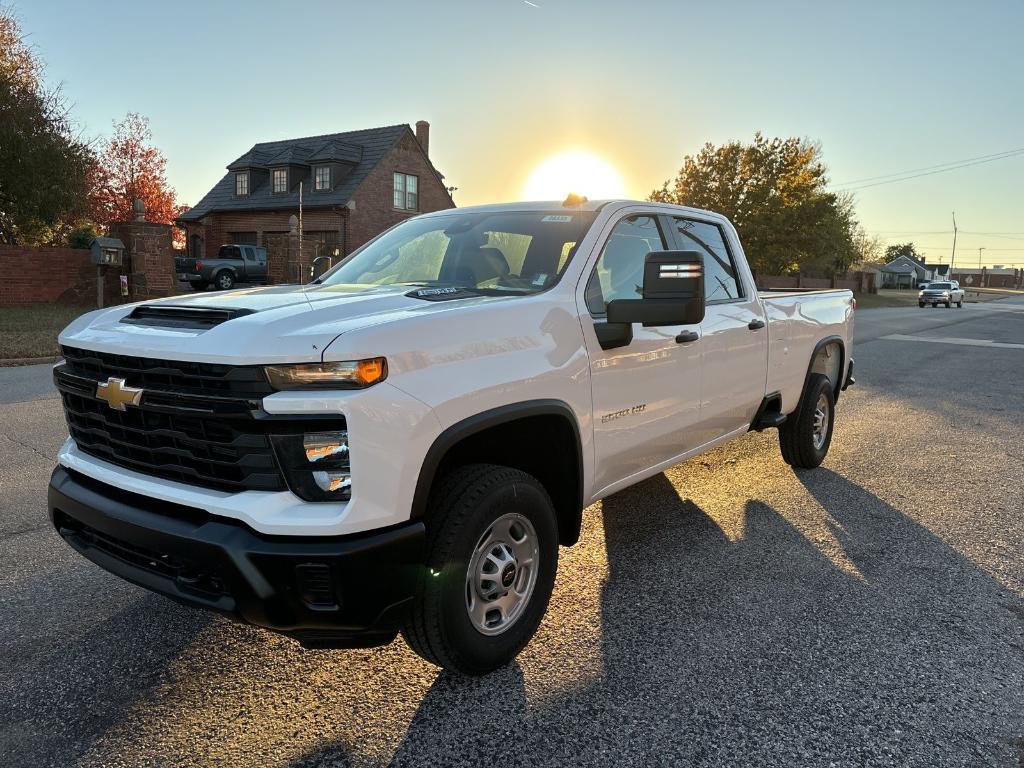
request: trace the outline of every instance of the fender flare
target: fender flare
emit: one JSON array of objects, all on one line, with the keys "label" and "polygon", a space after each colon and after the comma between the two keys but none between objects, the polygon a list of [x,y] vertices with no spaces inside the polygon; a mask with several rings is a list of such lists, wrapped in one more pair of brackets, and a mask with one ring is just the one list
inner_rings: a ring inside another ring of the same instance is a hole
[{"label": "fender flare", "polygon": [[441,462],[450,449],[466,438],[490,428],[525,418],[537,416],[559,416],[565,419],[572,429],[578,480],[576,489],[575,520],[568,521],[578,535],[583,506],[584,463],[580,428],[574,412],[566,402],[555,399],[539,399],[503,405],[468,417],[444,429],[428,449],[422,462],[413,497],[410,519],[414,520],[424,518],[431,488]]},{"label": "fender flare", "polygon": [[819,352],[828,345],[834,343],[839,345],[840,360],[838,380],[834,384],[834,401],[838,401],[839,395],[843,388],[843,382],[845,381],[848,357],[847,359],[845,344],[844,340],[839,335],[831,335],[825,337],[817,342],[808,361],[804,384],[801,393],[801,397],[806,388],[812,372],[814,362]]}]

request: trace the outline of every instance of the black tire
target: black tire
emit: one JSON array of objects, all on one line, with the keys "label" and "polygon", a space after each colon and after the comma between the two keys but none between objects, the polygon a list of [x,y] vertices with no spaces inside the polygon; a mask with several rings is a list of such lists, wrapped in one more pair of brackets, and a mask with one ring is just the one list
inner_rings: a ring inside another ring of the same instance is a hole
[{"label": "black tire", "polygon": [[195,291],[205,291],[210,283],[204,280],[192,280],[188,282]]},{"label": "black tire", "polygon": [[932,308],[936,308],[937,307],[937,303],[934,302],[931,304]]},{"label": "black tire", "polygon": [[925,307],[925,303],[923,302],[919,302],[919,308],[923,308]]},{"label": "black tire", "polygon": [[945,306],[947,309],[951,308],[952,305],[950,301],[946,301],[948,302],[945,302]]},{"label": "black tire", "polygon": [[961,300],[957,302],[956,301],[957,307],[958,308],[962,308],[963,304],[963,301]]},{"label": "black tire", "polygon": [[[444,477],[432,492],[427,514],[427,560],[415,592],[412,610],[401,632],[406,642],[421,657],[448,670],[467,675],[482,675],[510,662],[532,638],[546,610],[555,579],[559,546],[555,511],[546,490],[534,477],[514,468],[499,465],[475,464],[457,468]],[[467,575],[476,549],[495,522],[510,513],[519,513],[532,524],[538,543],[536,581],[515,619],[499,634],[485,634],[472,623],[467,605],[469,590]]]},{"label": "black tire", "polygon": [[[798,407],[779,428],[780,446],[783,458],[789,465],[800,468],[813,468],[819,466],[827,454],[832,438],[835,408],[834,393],[830,380],[823,374],[811,374],[807,382]],[[827,429],[820,444],[816,445],[815,423],[817,406],[822,398],[827,405]]]},{"label": "black tire", "polygon": [[223,270],[215,275],[214,282],[215,288],[219,290],[229,290],[235,286],[235,276],[228,270]]}]

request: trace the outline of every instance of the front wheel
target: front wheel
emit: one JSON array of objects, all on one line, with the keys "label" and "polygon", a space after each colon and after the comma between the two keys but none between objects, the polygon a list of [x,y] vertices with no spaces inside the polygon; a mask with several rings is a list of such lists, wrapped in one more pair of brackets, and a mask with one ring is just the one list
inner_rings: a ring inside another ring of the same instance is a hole
[{"label": "front wheel", "polygon": [[963,304],[963,301],[961,300],[956,302],[957,306],[957,308],[962,308]]},{"label": "front wheel", "polygon": [[919,308],[923,308],[925,307],[925,303],[923,302],[919,302]]},{"label": "front wheel", "polygon": [[829,450],[834,424],[834,392],[830,380],[824,374],[811,374],[798,407],[779,428],[780,446],[783,458],[791,466],[802,468],[813,468],[819,466]]},{"label": "front wheel", "polygon": [[947,301],[946,303],[945,301],[945,306],[947,309],[951,308],[952,304],[951,301]]},{"label": "front wheel", "polygon": [[412,610],[401,634],[411,648],[423,658],[446,669],[468,675],[482,675],[510,662],[532,638],[545,612],[554,583],[558,554],[558,534],[554,507],[545,489],[534,477],[516,469],[499,465],[477,464],[457,468],[443,478],[431,496],[427,520],[427,562],[416,589]]}]

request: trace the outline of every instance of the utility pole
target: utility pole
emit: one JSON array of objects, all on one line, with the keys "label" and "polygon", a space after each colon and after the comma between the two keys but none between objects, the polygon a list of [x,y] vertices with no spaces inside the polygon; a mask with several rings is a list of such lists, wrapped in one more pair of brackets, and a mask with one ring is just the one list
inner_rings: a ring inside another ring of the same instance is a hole
[{"label": "utility pole", "polygon": [[957,226],[955,216],[955,211],[952,212],[953,226],[953,230],[954,234],[949,275],[949,279],[953,279],[953,268],[955,257],[955,252],[957,236]]}]

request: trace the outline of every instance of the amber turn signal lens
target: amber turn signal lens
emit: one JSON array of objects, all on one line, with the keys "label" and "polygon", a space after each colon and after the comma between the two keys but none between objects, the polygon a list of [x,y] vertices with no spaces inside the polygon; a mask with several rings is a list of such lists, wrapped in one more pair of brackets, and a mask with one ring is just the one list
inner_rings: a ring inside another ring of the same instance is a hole
[{"label": "amber turn signal lens", "polygon": [[368,386],[384,379],[387,373],[385,357],[378,357],[365,360],[361,360],[357,362],[356,373],[357,380],[364,386]]}]

